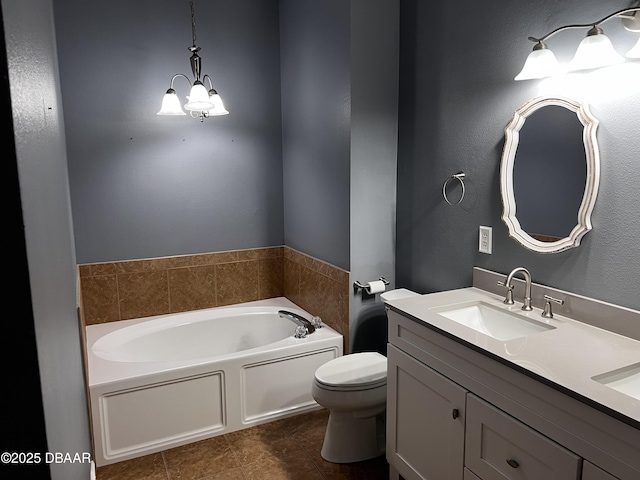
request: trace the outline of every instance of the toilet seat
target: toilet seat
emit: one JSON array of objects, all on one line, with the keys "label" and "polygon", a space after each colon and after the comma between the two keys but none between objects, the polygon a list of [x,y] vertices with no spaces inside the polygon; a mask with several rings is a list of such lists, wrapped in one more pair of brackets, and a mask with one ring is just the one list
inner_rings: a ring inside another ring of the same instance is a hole
[{"label": "toilet seat", "polygon": [[319,367],[315,373],[315,381],[319,388],[344,392],[366,390],[385,386],[387,381],[387,358],[376,352],[362,352],[347,355],[333,359]]}]

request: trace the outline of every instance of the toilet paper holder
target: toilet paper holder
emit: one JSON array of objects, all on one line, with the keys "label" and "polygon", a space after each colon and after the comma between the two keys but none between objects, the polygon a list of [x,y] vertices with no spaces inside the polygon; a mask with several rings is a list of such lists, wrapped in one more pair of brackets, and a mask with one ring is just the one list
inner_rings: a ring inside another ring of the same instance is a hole
[{"label": "toilet paper holder", "polygon": [[[366,289],[368,284],[364,284],[357,280],[353,283],[354,293],[356,293],[361,290],[366,293]],[[385,286],[389,285],[391,283],[383,277],[379,277],[379,279],[378,280],[383,282]]]}]

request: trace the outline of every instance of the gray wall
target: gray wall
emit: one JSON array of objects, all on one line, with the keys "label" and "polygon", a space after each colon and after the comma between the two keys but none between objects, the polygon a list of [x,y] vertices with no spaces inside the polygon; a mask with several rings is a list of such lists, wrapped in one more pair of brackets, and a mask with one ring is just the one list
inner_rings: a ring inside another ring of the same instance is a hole
[{"label": "gray wall", "polygon": [[[400,136],[399,145],[397,283],[425,293],[470,285],[473,265],[507,273],[517,265],[530,268],[534,281],[636,309],[640,308],[638,273],[640,269],[640,207],[637,201],[637,189],[640,184],[640,114],[640,66],[638,62],[598,86],[595,81],[607,75],[605,70],[577,76],[576,83],[566,88],[536,81],[516,82],[511,79],[518,73],[533,44],[526,39],[529,35],[540,36],[562,25],[594,21],[631,4],[626,1],[564,1],[512,2],[505,0],[454,3],[401,0]],[[545,255],[530,252],[509,238],[500,217],[502,209],[499,186],[499,167],[505,128],[517,107],[543,92],[576,96],[581,85],[589,88],[582,98],[588,100],[593,114],[601,121],[598,131],[601,159],[601,183],[593,217],[593,230],[585,236],[580,247],[559,254]],[[462,205],[449,207],[441,196],[442,185],[449,175],[461,170],[467,174],[467,192]],[[547,42],[562,62],[568,61],[585,31],[561,33]],[[624,53],[638,38],[625,30],[615,20],[604,24],[605,32]],[[478,254],[478,225],[493,226],[494,255]]]},{"label": "gray wall", "polygon": [[[283,155],[285,186],[285,241],[287,245],[349,270],[353,280],[368,281],[384,276],[393,283],[395,275],[395,229],[399,8],[398,0],[360,0],[327,2],[297,1],[281,1],[281,26],[283,127]],[[379,297],[363,298],[359,292],[351,297],[352,348],[371,349],[381,343],[384,352],[386,341],[386,319]]]},{"label": "gray wall", "polygon": [[283,147],[285,242],[288,246],[345,269],[350,268],[349,247],[350,214],[349,210],[350,188],[350,124],[351,112],[350,57],[350,2],[338,0],[321,1],[313,0],[281,0],[280,12]]},{"label": "gray wall", "polygon": [[[54,0],[69,161],[69,171],[78,264],[279,245],[283,244],[283,216],[278,7],[278,0],[195,1],[197,40],[205,74],[209,74],[231,114],[208,119],[202,123],[190,117],[155,116],[174,73],[183,73],[191,77],[188,47],[192,45],[190,12],[187,0],[158,3],[154,0],[93,2],[78,0]],[[179,77],[174,87],[184,102],[190,85]]]},{"label": "gray wall", "polygon": [[[352,0],[351,5],[351,119],[350,244],[351,279],[363,282],[376,280],[381,276],[385,277],[393,288],[395,280],[396,170],[398,131],[398,114],[399,0]],[[351,298],[351,350],[377,350],[386,354],[387,327],[386,316],[379,296],[370,297],[357,291]]]},{"label": "gray wall", "polygon": [[[55,45],[52,5],[50,0],[2,1],[16,148],[36,338],[46,429],[48,451],[73,454],[91,451],[86,395],[80,345],[81,340],[76,307],[76,263],[73,240],[66,158]],[[51,463],[51,478],[61,480],[89,478],[89,464]],[[19,317],[11,321],[27,320]]]}]

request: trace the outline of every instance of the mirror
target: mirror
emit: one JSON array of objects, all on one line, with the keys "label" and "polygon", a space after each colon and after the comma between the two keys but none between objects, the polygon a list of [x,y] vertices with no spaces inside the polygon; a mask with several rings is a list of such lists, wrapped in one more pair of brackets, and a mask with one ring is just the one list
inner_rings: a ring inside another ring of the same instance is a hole
[{"label": "mirror", "polygon": [[591,228],[591,216],[595,203],[599,181],[599,155],[596,137],[597,119],[591,114],[587,105],[566,98],[556,97],[539,97],[531,100],[516,110],[512,120],[505,129],[505,142],[500,171],[500,179],[503,208],[502,219],[508,227],[509,235],[525,247],[538,253],[556,253],[578,246],[582,238]]}]

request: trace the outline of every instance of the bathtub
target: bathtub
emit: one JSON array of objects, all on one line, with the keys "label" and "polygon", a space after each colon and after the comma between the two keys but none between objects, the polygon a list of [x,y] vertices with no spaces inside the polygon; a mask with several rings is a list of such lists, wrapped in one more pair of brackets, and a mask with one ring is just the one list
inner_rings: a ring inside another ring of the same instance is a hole
[{"label": "bathtub", "polygon": [[311,396],[311,387],[315,370],[326,362],[343,354],[343,336],[325,325],[303,339],[294,338],[295,323],[278,316],[277,311],[284,308],[309,318],[309,314],[284,297],[224,307],[88,326],[86,330],[90,406],[96,465],[100,466],[148,454],[319,408]]}]

